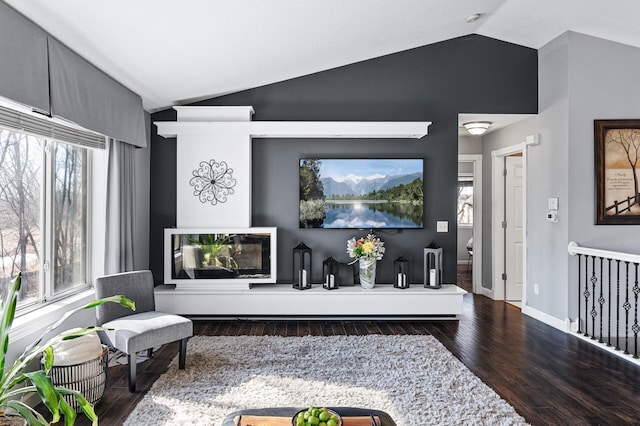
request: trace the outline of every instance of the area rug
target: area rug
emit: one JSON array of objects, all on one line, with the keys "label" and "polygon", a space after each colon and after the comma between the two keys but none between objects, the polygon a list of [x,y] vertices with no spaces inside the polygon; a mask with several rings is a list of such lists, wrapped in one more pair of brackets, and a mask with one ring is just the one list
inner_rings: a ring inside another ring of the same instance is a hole
[{"label": "area rug", "polygon": [[365,335],[361,336],[316,336],[294,337],[264,336],[196,336],[189,341],[186,370],[177,369],[177,357],[173,360],[166,373],[159,378],[126,420],[125,425],[220,425],[227,414],[240,409],[286,406],[348,406],[372,408],[385,411],[401,426],[450,425],[525,425],[525,421],[512,407],[472,373],[434,337],[422,335]]}]

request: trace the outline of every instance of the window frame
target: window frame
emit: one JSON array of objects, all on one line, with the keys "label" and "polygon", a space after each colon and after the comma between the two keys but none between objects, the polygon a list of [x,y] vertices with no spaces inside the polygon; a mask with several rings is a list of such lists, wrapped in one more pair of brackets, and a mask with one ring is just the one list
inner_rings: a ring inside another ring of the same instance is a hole
[{"label": "window frame", "polygon": [[[94,187],[93,182],[93,149],[80,143],[76,144],[67,141],[15,129],[0,125],[3,130],[38,138],[42,141],[42,160],[40,176],[40,218],[39,222],[40,230],[40,248],[38,288],[39,292],[37,296],[30,300],[20,301],[16,307],[16,318],[38,310],[50,305],[80,294],[92,288],[91,278],[92,274],[93,237],[92,233],[93,225],[93,197]],[[76,285],[71,288],[55,292],[55,217],[55,199],[56,171],[54,166],[55,160],[55,150],[57,144],[71,145],[85,150],[86,155],[82,166],[85,192],[84,209],[85,221],[84,225],[85,245],[83,282]]]},{"label": "window frame", "polygon": [[461,228],[472,228],[474,225],[474,216],[473,211],[474,207],[472,203],[471,223],[461,223],[458,221],[459,215],[458,205],[460,192],[460,182],[470,182],[470,185],[463,185],[466,187],[470,187],[472,192],[472,200],[474,196],[474,178],[473,173],[459,173],[457,179],[457,185],[458,195],[456,201],[456,225]]}]

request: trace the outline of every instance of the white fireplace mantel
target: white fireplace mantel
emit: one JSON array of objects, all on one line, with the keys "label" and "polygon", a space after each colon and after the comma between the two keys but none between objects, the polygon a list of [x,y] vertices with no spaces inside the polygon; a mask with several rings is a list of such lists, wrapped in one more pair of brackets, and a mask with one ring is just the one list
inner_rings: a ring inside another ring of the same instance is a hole
[{"label": "white fireplace mantel", "polygon": [[222,131],[229,131],[255,138],[396,138],[419,139],[428,134],[428,127],[433,123],[426,121],[422,122],[412,121],[403,122],[397,121],[384,122],[374,121],[369,122],[347,121],[251,121],[252,107],[174,107],[178,112],[178,122],[154,122],[158,129],[158,135],[168,138],[172,138],[181,135],[192,135]]},{"label": "white fireplace mantel", "polygon": [[231,131],[246,134],[253,138],[396,138],[419,139],[427,135],[430,122],[347,122],[319,121],[282,121],[219,122],[212,121],[208,122],[154,122],[158,129],[158,134],[167,138],[171,138],[183,135],[209,133],[219,131]]}]

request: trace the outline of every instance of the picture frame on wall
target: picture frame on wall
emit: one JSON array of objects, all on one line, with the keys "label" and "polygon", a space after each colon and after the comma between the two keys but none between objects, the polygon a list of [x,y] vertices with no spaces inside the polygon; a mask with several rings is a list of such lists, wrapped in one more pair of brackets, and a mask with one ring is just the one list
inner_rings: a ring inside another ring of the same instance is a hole
[{"label": "picture frame on wall", "polygon": [[596,193],[596,224],[640,224],[640,119],[621,119],[619,120],[594,120],[595,163]]}]

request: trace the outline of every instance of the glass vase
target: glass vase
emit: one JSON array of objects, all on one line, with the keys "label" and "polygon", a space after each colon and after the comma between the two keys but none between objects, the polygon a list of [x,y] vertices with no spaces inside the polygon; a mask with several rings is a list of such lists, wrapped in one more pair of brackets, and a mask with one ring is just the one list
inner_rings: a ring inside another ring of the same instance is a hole
[{"label": "glass vase", "polygon": [[377,261],[374,259],[359,259],[359,272],[360,282],[361,286],[365,289],[372,289],[375,285],[376,267]]}]

